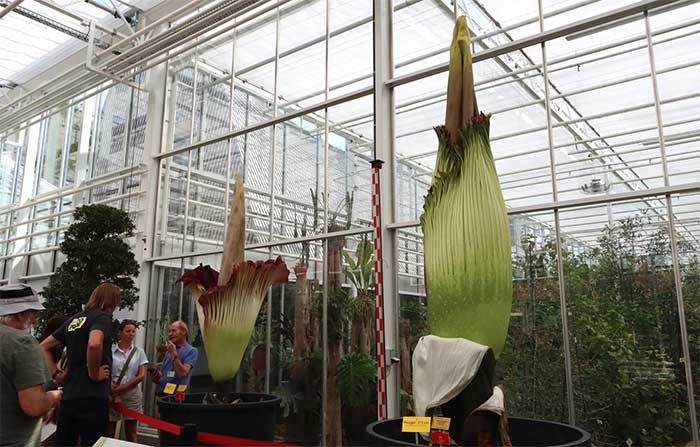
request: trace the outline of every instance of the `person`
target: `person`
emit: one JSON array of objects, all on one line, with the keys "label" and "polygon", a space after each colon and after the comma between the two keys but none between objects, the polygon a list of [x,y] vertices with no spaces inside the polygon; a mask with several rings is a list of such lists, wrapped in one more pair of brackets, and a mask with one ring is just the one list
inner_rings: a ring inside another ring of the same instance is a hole
[{"label": "person", "polygon": [[[134,321],[126,319],[120,323],[118,335],[119,339],[118,343],[113,344],[111,348],[112,356],[112,373],[111,394],[114,401],[131,410],[142,412],[142,393],[139,386],[145,376],[145,365],[149,362],[145,353],[141,348],[134,345],[137,327]],[[137,420],[121,415],[110,408],[108,428],[106,432],[106,436],[114,438],[116,429],[116,422],[123,417],[125,424],[126,441],[137,443]]]},{"label": "person", "polygon": [[167,347],[167,351],[160,371],[153,369],[149,370],[151,380],[158,384],[157,391],[159,395],[171,395],[177,392],[183,392],[189,385],[192,369],[196,363],[198,356],[198,350],[187,342],[188,328],[182,320],[177,320],[170,325],[168,334],[169,340]]},{"label": "person", "polygon": [[[67,359],[65,349],[61,347],[57,347],[51,350],[51,355],[53,360],[57,365],[57,372],[52,377],[52,381],[44,385],[44,389],[49,390],[58,389],[62,384],[67,373],[66,364]],[[63,315],[61,316],[53,316],[48,319],[39,337],[38,341],[40,343],[51,335],[64,324],[68,317]]]},{"label": "person", "polygon": [[[40,343],[51,335],[64,324],[67,319],[68,321],[68,316],[61,315],[51,317],[47,320],[42,331],[38,339],[39,343]],[[59,362],[64,352],[64,349],[60,347],[57,347],[51,350],[52,357],[54,360],[54,362]]]},{"label": "person", "polygon": [[41,417],[49,411],[57,406],[62,396],[62,390],[45,392],[42,386],[51,379],[37,340],[28,332],[36,322],[38,311],[44,309],[32,288],[23,284],[0,286],[0,446],[39,446],[41,442]]},{"label": "person", "polygon": [[52,349],[65,344],[67,351],[67,374],[64,384],[64,393],[57,415],[57,429],[55,435],[55,445],[66,446],[76,445],[79,437],[82,445],[92,446],[106,431],[108,420],[108,400],[110,392],[110,372],[112,357],[110,349],[111,343],[111,314],[119,307],[121,300],[121,291],[116,285],[106,282],[94,289],[83,311],[70,318],[55,332],[41,343],[46,360],[52,373],[56,371],[56,365],[51,355]]}]

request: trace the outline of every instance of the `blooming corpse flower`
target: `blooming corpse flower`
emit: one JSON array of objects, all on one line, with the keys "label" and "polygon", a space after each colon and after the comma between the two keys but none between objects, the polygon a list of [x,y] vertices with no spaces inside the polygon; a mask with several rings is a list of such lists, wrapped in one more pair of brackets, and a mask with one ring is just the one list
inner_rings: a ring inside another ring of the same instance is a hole
[{"label": "blooming corpse flower", "polygon": [[507,213],[489,142],[489,115],[479,112],[475,95],[469,33],[465,17],[459,17],[454,29],[450,57],[445,125],[436,128],[439,144],[432,184],[425,199],[424,212],[420,219],[424,237],[426,287],[428,296],[428,315],[432,334],[448,338],[464,338],[492,348],[497,359],[502,351],[508,330],[512,296],[512,271],[510,231]]},{"label": "blooming corpse flower", "polygon": [[267,291],[272,284],[287,282],[289,271],[280,256],[276,260],[258,261],[245,261],[243,257],[245,228],[245,211],[242,180],[237,175],[233,196],[233,204],[227,232],[222,261],[221,275],[209,266],[200,266],[184,274],[179,280],[190,289],[196,304],[198,319],[203,335],[210,373],[216,382],[232,378],[238,370]]},{"label": "blooming corpse flower", "polygon": [[279,256],[276,260],[240,262],[234,266],[229,282],[224,285],[217,285],[218,273],[209,266],[201,266],[184,274],[180,279],[191,291],[196,303],[198,317],[203,335],[210,373],[216,381],[232,378],[238,370],[250,338],[258,314],[268,289],[272,284],[286,282],[289,272],[284,262]]}]

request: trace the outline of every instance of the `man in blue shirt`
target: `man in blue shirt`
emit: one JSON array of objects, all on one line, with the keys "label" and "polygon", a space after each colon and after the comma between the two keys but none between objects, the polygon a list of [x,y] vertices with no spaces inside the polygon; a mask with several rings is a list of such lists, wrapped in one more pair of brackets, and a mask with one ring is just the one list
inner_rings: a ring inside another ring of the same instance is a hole
[{"label": "man in blue shirt", "polygon": [[169,341],[167,345],[167,351],[160,371],[154,369],[150,371],[150,377],[152,381],[158,383],[157,391],[161,395],[172,395],[178,392],[183,392],[189,384],[193,368],[196,363],[198,355],[197,349],[190,345],[187,341],[188,329],[186,324],[183,321],[179,320],[172,323],[169,328]]}]

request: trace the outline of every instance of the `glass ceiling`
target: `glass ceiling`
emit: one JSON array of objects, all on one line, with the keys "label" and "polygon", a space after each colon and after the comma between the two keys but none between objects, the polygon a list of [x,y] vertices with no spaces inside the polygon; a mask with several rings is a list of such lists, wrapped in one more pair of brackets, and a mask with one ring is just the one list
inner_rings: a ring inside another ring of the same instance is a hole
[{"label": "glass ceiling", "polygon": [[[550,41],[546,44],[552,128],[555,185],[551,174],[541,47],[537,45],[474,64],[479,109],[493,114],[490,139],[507,206],[514,208],[607,194],[641,191],[665,186],[644,17],[640,14],[610,24]],[[234,68],[236,81],[269,96],[270,114],[275,90],[281,115],[323,101],[325,80],[325,3],[321,1],[291,2],[281,8],[278,79],[275,86],[275,10],[242,26],[236,31]],[[700,134],[698,127],[700,60],[692,56],[700,43],[700,5],[694,1],[681,1],[650,13],[650,29],[652,36],[670,186],[692,182],[700,178],[700,159],[692,152]],[[395,150],[400,163],[409,167],[422,197],[429,186],[438,144],[432,128],[444,121],[447,74],[443,73],[395,87]],[[447,0],[406,0],[394,2],[393,34],[395,77],[446,63],[454,14],[453,5]],[[373,80],[371,2],[330,1],[329,99],[370,86]],[[460,0],[457,13],[468,15],[475,54],[539,33],[538,2],[533,0],[515,2]],[[630,1],[594,0],[544,1],[544,30],[568,25],[636,2]],[[353,150],[370,157],[373,113],[370,96],[364,101],[354,101],[333,114],[329,127],[362,140]],[[224,79],[232,70],[232,33],[204,42],[197,50],[197,59]],[[615,220],[623,213],[636,214],[644,204],[647,212],[663,214],[662,201],[652,200],[614,206]],[[681,202],[692,198],[677,198],[690,214],[700,211],[698,204]],[[612,218],[602,213],[595,222],[603,225]],[[593,242],[595,232],[580,237]],[[571,222],[571,234],[580,229]]]},{"label": "glass ceiling", "polygon": [[[664,174],[644,17],[640,14],[609,24],[546,42],[554,153],[550,156],[541,47],[535,45],[474,64],[479,109],[492,113],[491,130],[492,148],[507,205],[512,209],[603,194],[609,195],[664,187]],[[323,102],[326,79],[325,1],[290,1],[280,8],[279,65],[275,79],[276,10],[255,18],[236,29],[235,42],[231,32],[207,40],[205,35],[195,53],[201,69],[209,74],[211,83],[227,82],[233,68],[236,83],[270,99],[259,120],[270,118],[275,90],[280,115]],[[699,181],[700,159],[694,152],[700,133],[698,124],[700,61],[695,55],[700,43],[700,3],[684,0],[650,13],[649,21],[653,45],[669,182],[671,186]],[[432,128],[444,121],[446,72],[395,87],[395,150],[400,163],[407,168],[421,198],[429,186],[438,144]],[[330,99],[371,86],[373,81],[372,46],[372,1],[331,0],[329,13],[330,33],[327,70]],[[395,76],[401,76],[446,62],[455,8],[449,0],[395,0],[393,26]],[[0,77],[21,83],[41,71],[46,54],[59,58],[85,44],[11,12],[0,27]],[[458,14],[466,14],[473,34],[473,51],[475,55],[540,32],[538,1],[462,0],[457,2]],[[336,108],[329,117],[331,130],[356,139],[352,150],[363,156],[371,156],[373,112],[371,95]],[[544,30],[567,25],[637,2],[619,0],[544,0]],[[81,1],[61,0],[60,5],[82,16],[116,24],[106,12]],[[32,0],[27,0],[21,5],[83,30],[80,24]],[[616,206],[615,213],[637,212],[641,203],[654,213],[662,202],[651,200]],[[690,213],[700,213],[700,206],[688,196],[676,200]],[[193,52],[170,63],[173,71],[191,64]],[[143,0],[134,3],[145,9],[157,1]],[[596,222],[606,222],[609,216],[598,215]],[[238,128],[255,122],[237,123]]]},{"label": "glass ceiling", "polygon": [[[619,145],[626,154],[614,160],[605,160],[606,166],[626,179],[610,179],[617,190],[633,190],[661,186],[658,145],[655,151],[633,152],[633,148],[647,147],[658,136],[655,129],[632,131],[656,126],[651,85],[649,60],[644,38],[644,22],[641,15],[630,23],[584,36],[567,36],[547,43],[555,147],[559,145],[556,155],[560,199],[578,197],[578,180],[566,180],[600,171],[601,163],[589,159],[594,149]],[[547,149],[546,118],[543,105],[544,79],[538,66],[541,62],[541,51],[538,45],[495,59],[475,64],[478,100],[481,109],[494,114],[491,131],[494,154],[506,190],[536,176],[544,188],[549,181],[549,154]],[[397,88],[397,147],[399,152],[432,172],[436,142],[431,127],[443,120],[446,73]],[[679,34],[700,29],[697,24],[678,31],[666,33],[655,40],[657,70],[666,70],[658,78],[663,115],[680,117],[692,107],[692,99],[672,101],[678,97],[689,94],[700,73],[697,64],[673,70],[683,63],[698,43],[697,34],[678,39]],[[416,48],[427,55],[439,48],[439,44],[429,46],[426,36],[438,34],[434,30],[449,29],[452,20],[449,11],[435,7],[433,2],[421,2],[397,13],[395,33],[397,68],[410,57],[415,57]],[[491,18],[482,28],[485,35],[498,23],[504,26],[528,16],[526,5],[530,4],[531,18],[536,11],[536,2],[508,2],[508,8],[497,6],[506,2],[486,2],[484,7]],[[651,17],[652,32],[699,19],[700,9],[696,4]],[[567,13],[545,20],[545,28],[554,27],[604,11],[603,4],[618,7],[624,2],[593,2],[598,9],[583,7],[575,10],[577,16]],[[517,28],[504,35],[476,41],[476,52],[536,33],[535,24]],[[397,75],[446,61],[447,53],[443,50],[440,56],[411,65],[409,70],[397,70]],[[510,198],[515,206],[552,200],[550,191],[539,190],[540,198],[532,201]],[[632,43],[607,50],[601,48],[615,41],[623,40],[640,37]],[[581,142],[595,137],[601,139],[587,144]],[[567,5],[558,3],[549,5],[560,8]],[[411,104],[422,100],[422,108]],[[474,22],[480,15],[470,14]],[[520,74],[508,76],[511,71]]]},{"label": "glass ceiling", "polygon": [[[0,20],[0,84],[10,82],[21,85],[72,54],[86,45],[84,42],[63,32],[29,18],[13,10]],[[124,23],[104,10],[81,0],[47,0],[43,3],[50,2],[88,21],[93,20],[102,25],[110,28],[119,27]],[[34,0],[24,0],[18,8],[41,16],[80,33],[87,34],[89,28],[78,20]],[[152,7],[162,0],[128,0],[127,4],[146,10]],[[131,8],[124,3],[114,1],[123,14]],[[112,4],[107,0],[96,0],[108,8],[113,9]],[[0,89],[0,92],[7,92],[7,89]]]}]

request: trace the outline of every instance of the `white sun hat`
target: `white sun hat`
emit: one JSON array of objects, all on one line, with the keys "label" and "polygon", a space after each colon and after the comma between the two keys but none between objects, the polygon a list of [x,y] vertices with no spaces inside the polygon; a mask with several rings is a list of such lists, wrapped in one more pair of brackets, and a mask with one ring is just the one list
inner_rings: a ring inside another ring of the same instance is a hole
[{"label": "white sun hat", "polygon": [[37,295],[33,288],[25,284],[9,284],[4,286],[0,287],[0,316],[12,315],[28,310],[44,310],[44,306],[41,304]]}]

